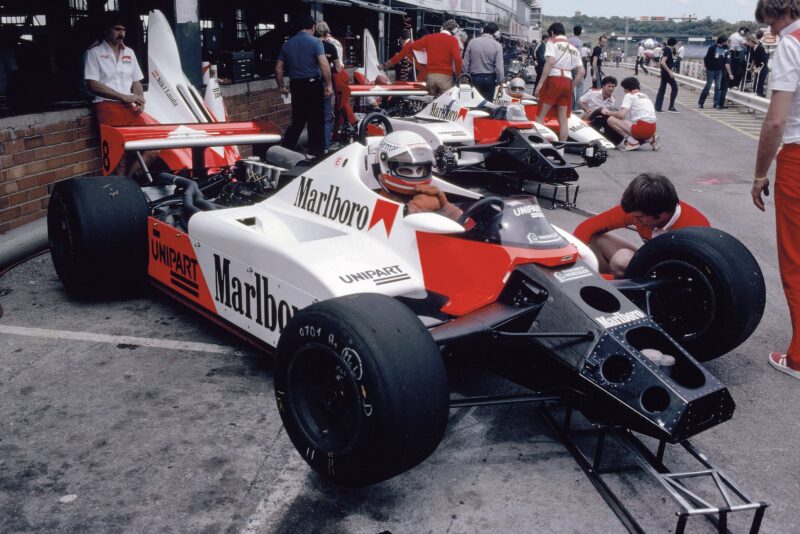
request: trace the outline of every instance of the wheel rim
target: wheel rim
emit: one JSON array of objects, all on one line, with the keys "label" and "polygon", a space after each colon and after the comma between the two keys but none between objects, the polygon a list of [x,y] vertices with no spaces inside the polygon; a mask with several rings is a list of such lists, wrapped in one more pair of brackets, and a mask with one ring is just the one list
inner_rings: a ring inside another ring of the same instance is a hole
[{"label": "wheel rim", "polygon": [[300,348],[292,359],[287,375],[287,392],[289,403],[301,430],[305,434],[307,439],[316,449],[330,453],[340,454],[349,450],[353,447],[357,439],[362,425],[363,407],[357,384],[347,364],[334,352],[325,345],[311,344]]},{"label": "wheel rim", "polygon": [[710,329],[716,313],[716,300],[712,285],[706,274],[696,267],[684,261],[672,260],[659,263],[652,267],[646,277],[650,279],[671,281],[664,287],[653,291],[648,300],[651,314],[656,322],[662,326],[668,333],[682,341],[689,341],[700,337]]}]

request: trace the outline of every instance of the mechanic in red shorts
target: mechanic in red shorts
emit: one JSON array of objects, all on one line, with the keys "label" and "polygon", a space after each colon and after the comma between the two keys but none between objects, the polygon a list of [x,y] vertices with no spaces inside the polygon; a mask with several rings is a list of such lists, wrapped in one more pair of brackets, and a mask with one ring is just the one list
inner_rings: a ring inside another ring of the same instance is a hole
[{"label": "mechanic in red shorts", "polygon": [[462,214],[462,210],[448,201],[445,194],[439,188],[432,184],[432,172],[434,161],[434,154],[428,143],[417,133],[406,131],[396,131],[386,135],[381,142],[376,153],[375,164],[378,168],[376,177],[383,190],[384,196],[406,205],[406,214],[434,212],[455,220]]},{"label": "mechanic in red shorts", "polygon": [[[103,37],[86,51],[84,59],[84,76],[88,89],[95,97],[93,101],[99,125],[124,126],[151,124],[156,122],[144,114],[145,103],[141,81],[144,77],[134,52],[124,44],[126,29],[121,16],[117,11],[106,12],[103,21]],[[114,172],[116,174],[133,174],[139,167],[138,161],[133,163],[127,170],[126,158],[123,157]],[[149,151],[142,154],[146,164],[154,160],[158,155],[158,151]]]},{"label": "mechanic in red shorts", "polygon": [[[555,22],[548,29],[549,38],[547,42],[545,52],[546,62],[534,92],[539,101],[539,110],[536,121],[542,124],[546,115],[552,107],[556,105],[559,125],[559,138],[562,142],[567,140],[569,131],[568,120],[572,106],[571,100],[574,85],[582,80],[585,74],[585,70],[580,59],[580,52],[567,41],[563,24]],[[572,78],[573,69],[577,69],[576,79]]]},{"label": "mechanic in red shorts", "polygon": [[643,242],[674,229],[697,226],[710,227],[709,221],[701,212],[687,203],[679,200],[673,184],[664,175],[653,173],[644,173],[634,178],[623,193],[620,205],[586,220],[575,229],[574,235],[589,246],[597,257],[601,274],[610,274],[616,277],[622,277],[629,263],[640,246],[626,239],[607,232],[617,229],[624,228],[636,229]]}]

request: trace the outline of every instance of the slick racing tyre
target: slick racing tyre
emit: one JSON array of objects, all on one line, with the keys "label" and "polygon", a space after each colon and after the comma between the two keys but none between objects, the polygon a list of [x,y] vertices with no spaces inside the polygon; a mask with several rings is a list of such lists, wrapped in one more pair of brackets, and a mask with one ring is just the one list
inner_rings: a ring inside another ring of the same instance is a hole
[{"label": "slick racing tyre", "polygon": [[449,401],[446,372],[441,354],[428,331],[409,308],[392,298],[376,294],[358,294],[320,302],[298,312],[283,331],[278,345],[274,374],[277,405],[288,435],[301,456],[320,475],[342,486],[357,487],[373,484],[397,475],[420,463],[434,451],[441,439],[448,419]]},{"label": "slick racing tyre", "polygon": [[75,178],[57,183],[50,197],[47,218],[49,245],[54,267],[66,290],[76,296],[87,297],[128,290],[143,280],[146,273],[148,204],[143,193],[133,180],[124,176]]},{"label": "slick racing tyre", "polygon": [[734,237],[720,230],[703,227],[693,227],[670,232],[649,241],[636,252],[625,273],[625,277],[665,281],[664,285],[652,291],[649,300],[650,312],[654,319],[691,354],[699,361],[707,361],[727,353],[745,341],[759,324],[765,305],[765,284],[759,265],[748,249]]}]

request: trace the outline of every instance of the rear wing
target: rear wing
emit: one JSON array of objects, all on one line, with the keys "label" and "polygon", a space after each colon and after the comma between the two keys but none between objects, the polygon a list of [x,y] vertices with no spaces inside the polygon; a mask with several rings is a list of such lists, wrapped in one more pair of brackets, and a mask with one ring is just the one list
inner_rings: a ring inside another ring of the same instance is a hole
[{"label": "rear wing", "polygon": [[268,121],[248,121],[250,122],[144,125],[119,127],[100,125],[103,174],[107,175],[115,169],[126,151],[140,152],[148,150],[163,150],[193,148],[193,161],[197,168],[204,167],[203,153],[207,147],[221,147],[242,144],[273,144],[281,141],[281,133],[278,126]]},{"label": "rear wing", "polygon": [[417,84],[403,84],[381,85],[357,84],[355,85],[350,85],[351,96],[355,97],[374,96],[423,96],[429,94],[426,89]]}]

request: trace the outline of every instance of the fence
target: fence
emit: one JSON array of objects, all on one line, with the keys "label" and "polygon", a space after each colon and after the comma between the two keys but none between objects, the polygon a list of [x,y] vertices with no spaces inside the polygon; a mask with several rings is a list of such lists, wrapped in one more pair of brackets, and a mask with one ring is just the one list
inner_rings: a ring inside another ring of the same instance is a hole
[{"label": "fence", "polygon": [[[680,84],[701,90],[705,85],[705,68],[702,61],[683,61],[681,65],[681,74],[676,74],[675,78]],[[759,112],[766,113],[769,103],[769,99],[758,96],[752,93],[743,92],[736,89],[729,89],[727,95],[727,100],[743,106],[749,112]],[[628,61],[620,64],[622,66],[630,69],[634,69],[635,63]],[[657,65],[653,67],[648,70],[658,76],[660,76],[660,69]]]}]

